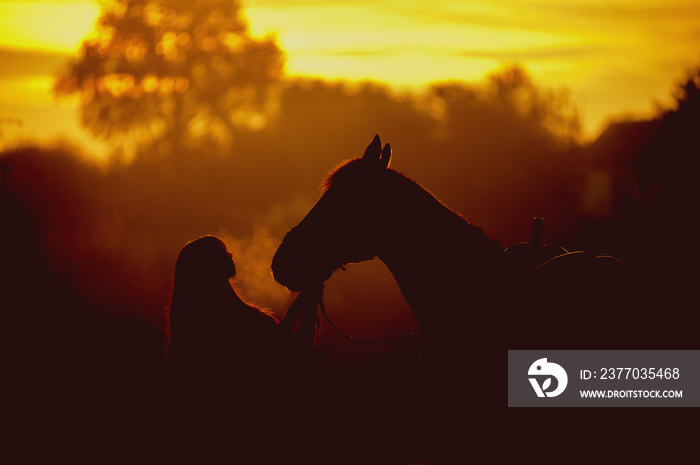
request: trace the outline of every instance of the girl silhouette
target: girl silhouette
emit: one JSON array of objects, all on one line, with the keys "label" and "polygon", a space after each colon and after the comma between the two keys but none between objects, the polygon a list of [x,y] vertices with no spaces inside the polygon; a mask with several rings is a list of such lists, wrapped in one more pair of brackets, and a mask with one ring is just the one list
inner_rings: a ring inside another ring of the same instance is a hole
[{"label": "girl silhouette", "polygon": [[[168,360],[176,380],[177,394],[173,410],[171,453],[175,459],[193,462],[219,462],[225,457],[248,463],[276,463],[286,458],[298,438],[296,431],[306,431],[304,415],[299,416],[298,405],[311,404],[308,371],[299,372],[313,347],[317,321],[316,308],[321,293],[301,293],[279,323],[273,317],[247,304],[236,293],[228,280],[236,274],[235,265],[223,242],[214,236],[205,236],[188,244],[181,250],[176,264],[169,318],[170,334]],[[267,432],[283,430],[286,434],[271,444]],[[298,332],[293,330],[299,320]]]},{"label": "girl silhouette", "polygon": [[[170,335],[168,358],[178,384],[191,388],[199,387],[211,391],[247,390],[258,393],[267,388],[271,388],[290,367],[290,356],[312,347],[316,328],[316,304],[321,294],[306,293],[299,296],[279,323],[271,316],[247,304],[236,294],[229,281],[236,273],[234,262],[224,243],[216,237],[205,236],[187,244],[181,251],[177,259],[169,317]],[[298,333],[292,330],[300,319]]]}]

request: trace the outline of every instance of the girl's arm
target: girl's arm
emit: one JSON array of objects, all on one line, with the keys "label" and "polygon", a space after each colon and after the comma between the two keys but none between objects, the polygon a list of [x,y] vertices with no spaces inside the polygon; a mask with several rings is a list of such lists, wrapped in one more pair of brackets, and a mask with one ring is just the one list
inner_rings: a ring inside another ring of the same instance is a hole
[{"label": "girl's arm", "polygon": [[314,324],[314,333],[315,331],[316,309],[321,297],[322,291],[322,287],[317,290],[307,291],[302,292],[295,300],[287,311],[279,325],[283,329],[291,333],[301,317],[301,321],[299,331],[308,332],[309,321],[313,318]]}]

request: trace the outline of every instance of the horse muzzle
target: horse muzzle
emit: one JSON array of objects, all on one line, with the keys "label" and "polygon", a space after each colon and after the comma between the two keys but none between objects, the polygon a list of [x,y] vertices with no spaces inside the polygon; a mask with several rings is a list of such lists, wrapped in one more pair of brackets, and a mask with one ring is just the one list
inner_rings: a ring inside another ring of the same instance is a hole
[{"label": "horse muzzle", "polygon": [[291,249],[287,243],[283,241],[274,256],[272,262],[272,270],[274,279],[279,283],[293,291],[303,291],[316,288],[331,277],[333,271],[332,267],[327,266],[319,260],[297,253]]}]

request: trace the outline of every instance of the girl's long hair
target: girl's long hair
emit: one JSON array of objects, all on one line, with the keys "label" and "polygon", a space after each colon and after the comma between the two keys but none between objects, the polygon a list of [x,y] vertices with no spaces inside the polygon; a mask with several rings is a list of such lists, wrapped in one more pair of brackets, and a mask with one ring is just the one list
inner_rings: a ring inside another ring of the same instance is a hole
[{"label": "girl's long hair", "polygon": [[235,269],[222,241],[213,236],[205,236],[187,244],[179,253],[175,268],[170,306],[168,310],[167,338],[168,342],[168,358],[171,359],[172,337],[174,332],[181,333],[197,327],[199,322],[203,322],[211,316],[207,314],[212,308],[211,303],[225,293],[230,292],[229,278]]}]

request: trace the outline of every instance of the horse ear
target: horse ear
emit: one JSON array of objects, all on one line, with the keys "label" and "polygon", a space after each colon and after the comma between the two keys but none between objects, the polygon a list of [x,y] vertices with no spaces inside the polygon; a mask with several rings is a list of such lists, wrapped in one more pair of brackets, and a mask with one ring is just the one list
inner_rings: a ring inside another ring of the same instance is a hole
[{"label": "horse ear", "polygon": [[380,160],[381,152],[381,141],[379,136],[375,135],[373,140],[368,146],[362,158],[366,160],[373,161]]},{"label": "horse ear", "polygon": [[381,168],[384,169],[388,168],[390,162],[391,156],[391,148],[389,143],[387,143],[381,152],[380,160],[379,160]]}]

